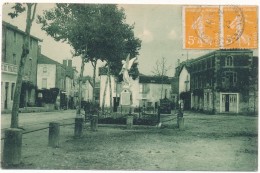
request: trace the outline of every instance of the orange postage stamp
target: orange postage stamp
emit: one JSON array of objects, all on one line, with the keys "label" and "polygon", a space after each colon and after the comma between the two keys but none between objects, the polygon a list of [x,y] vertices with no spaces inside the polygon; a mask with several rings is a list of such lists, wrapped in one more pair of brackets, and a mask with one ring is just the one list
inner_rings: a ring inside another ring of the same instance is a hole
[{"label": "orange postage stamp", "polygon": [[219,47],[219,24],[220,26],[219,17],[219,12],[218,14],[219,8],[217,7],[202,7],[195,6],[191,7],[184,7],[183,12],[183,16],[185,21],[184,34],[185,41],[184,42],[184,47],[188,49],[215,49]]},{"label": "orange postage stamp", "polygon": [[223,23],[223,35],[223,41],[221,45],[221,48],[245,48],[243,49],[252,48],[257,48],[257,41],[258,43],[257,36],[258,38],[257,31],[257,7],[255,6],[224,6],[223,9],[223,19],[222,17]]},{"label": "orange postage stamp", "polygon": [[252,49],[258,47],[257,32],[257,6],[187,6],[183,8],[184,32],[184,37],[183,47],[187,49],[229,49],[233,48],[246,49],[250,48]]}]

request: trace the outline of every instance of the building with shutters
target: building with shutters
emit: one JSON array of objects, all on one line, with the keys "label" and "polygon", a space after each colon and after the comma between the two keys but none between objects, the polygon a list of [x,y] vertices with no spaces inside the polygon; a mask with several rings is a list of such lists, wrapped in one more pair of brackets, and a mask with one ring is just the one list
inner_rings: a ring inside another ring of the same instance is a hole
[{"label": "building with shutters", "polygon": [[[12,108],[14,92],[17,78],[17,74],[21,56],[22,52],[22,47],[24,43],[26,34],[21,30],[17,27],[9,23],[2,21],[2,53],[1,76],[1,110],[11,110]],[[37,87],[37,61],[39,54],[39,44],[42,40],[36,37],[31,35],[30,38],[30,51],[25,63],[21,92],[20,99],[20,103],[19,107],[21,108],[29,106],[35,106],[36,94],[35,92]]]}]

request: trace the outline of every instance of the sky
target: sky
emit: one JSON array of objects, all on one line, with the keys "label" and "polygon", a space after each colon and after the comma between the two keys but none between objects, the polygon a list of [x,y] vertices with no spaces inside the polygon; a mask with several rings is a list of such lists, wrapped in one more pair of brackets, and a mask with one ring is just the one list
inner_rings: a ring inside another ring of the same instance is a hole
[{"label": "sky", "polygon": [[[119,8],[123,8],[125,10],[126,18],[126,23],[131,25],[134,24],[134,30],[135,36],[141,39],[142,43],[138,58],[139,66],[139,70],[142,74],[151,75],[157,61],[163,57],[167,60],[167,65],[171,67],[167,75],[173,77],[178,58],[182,61],[188,59],[199,57],[213,50],[189,50],[183,49],[183,37],[182,6],[178,5],[170,4],[119,4]],[[72,48],[66,43],[57,42],[51,37],[46,35],[45,31],[42,31],[40,25],[34,22],[32,26],[31,34],[44,40],[41,44],[42,55],[43,54],[61,63],[63,59],[73,59],[73,66],[76,66],[79,72],[81,61],[79,57],[72,58],[71,52]],[[5,4],[2,9],[2,18],[3,20],[19,27],[20,29],[25,30],[25,13],[18,17],[19,18],[11,19],[7,14],[11,11],[12,4]],[[43,10],[47,10],[54,7],[54,4],[46,3],[40,3],[37,7],[37,14],[39,15],[43,14]],[[88,63],[85,67],[84,75],[92,75],[92,66]],[[254,51],[255,56],[259,51]],[[97,65],[101,66],[104,64],[100,63]]]}]

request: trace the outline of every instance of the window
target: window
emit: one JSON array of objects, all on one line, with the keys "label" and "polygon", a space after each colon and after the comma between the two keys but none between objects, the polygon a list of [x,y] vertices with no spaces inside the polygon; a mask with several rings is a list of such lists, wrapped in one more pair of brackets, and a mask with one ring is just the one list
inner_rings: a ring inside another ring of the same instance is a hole
[{"label": "window", "polygon": [[143,91],[143,84],[140,84],[139,87],[139,92],[142,93]]},{"label": "window", "polygon": [[11,88],[11,100],[13,100],[14,95],[15,83],[12,83]]},{"label": "window", "polygon": [[42,88],[47,88],[47,78],[42,78]]},{"label": "window", "polygon": [[16,32],[14,31],[13,33],[14,37],[14,43],[16,43],[17,39]]},{"label": "window", "polygon": [[226,76],[222,78],[222,82],[225,82],[225,85],[228,86],[232,86],[236,85],[237,81],[237,73],[235,72],[227,72],[223,73],[226,74],[223,76]]},{"label": "window", "polygon": [[229,57],[226,57],[225,61],[225,65],[228,66],[233,66],[233,57],[231,56],[227,56]]},{"label": "window", "polygon": [[145,94],[147,94],[149,91],[149,86],[146,84],[140,84],[139,88],[139,92]]},{"label": "window", "polygon": [[47,73],[47,67],[43,67],[43,73]]},{"label": "window", "polygon": [[16,65],[16,54],[13,54],[13,64]]}]

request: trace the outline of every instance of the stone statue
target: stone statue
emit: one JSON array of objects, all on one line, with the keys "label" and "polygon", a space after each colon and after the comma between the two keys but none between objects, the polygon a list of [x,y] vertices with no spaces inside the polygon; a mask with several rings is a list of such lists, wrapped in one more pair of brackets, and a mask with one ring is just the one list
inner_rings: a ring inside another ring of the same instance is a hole
[{"label": "stone statue", "polygon": [[122,64],[123,64],[122,68],[119,74],[123,74],[123,79],[124,83],[123,87],[128,88],[130,87],[130,80],[129,73],[128,73],[134,63],[137,63],[137,59],[136,57],[131,59],[130,61],[129,59],[130,55],[129,54],[127,58],[125,62],[125,60],[122,60]]}]

